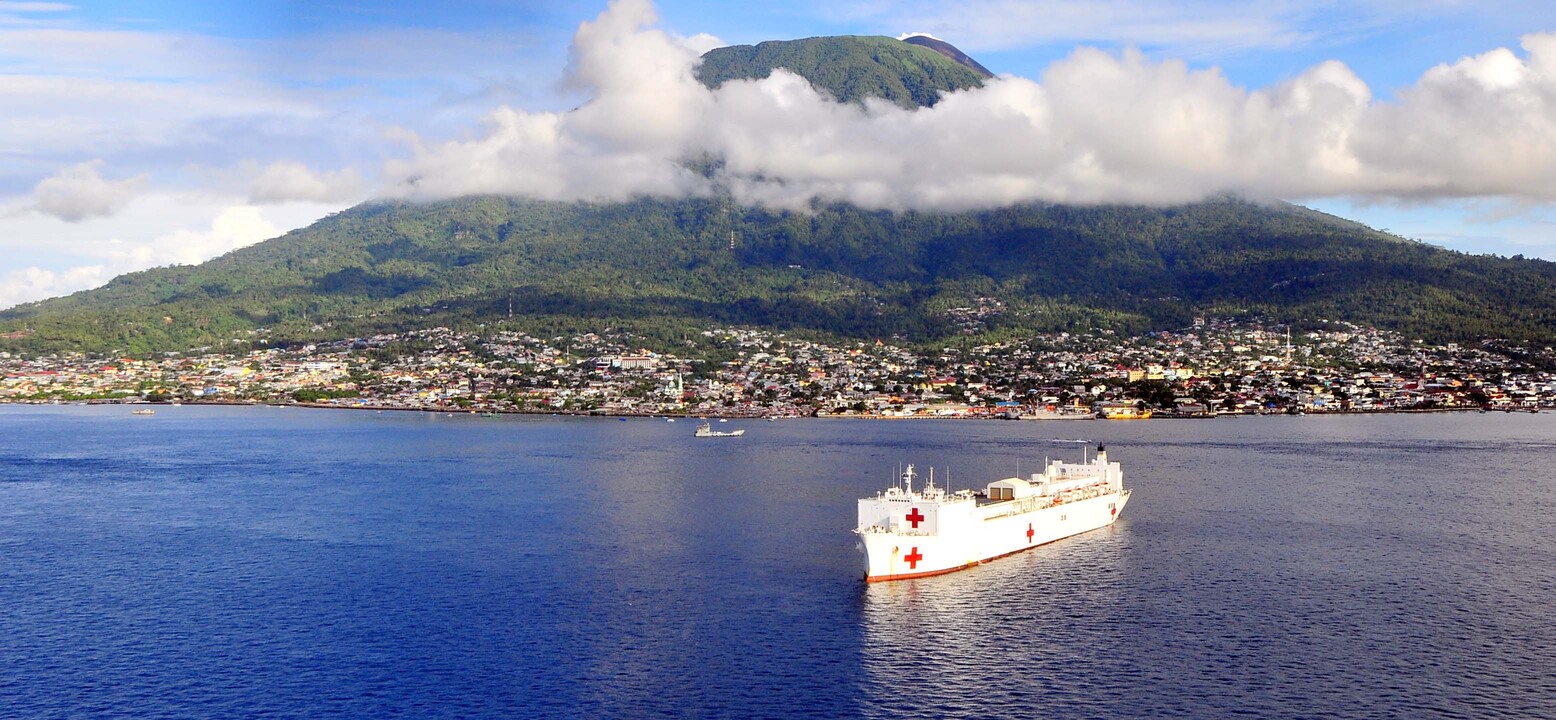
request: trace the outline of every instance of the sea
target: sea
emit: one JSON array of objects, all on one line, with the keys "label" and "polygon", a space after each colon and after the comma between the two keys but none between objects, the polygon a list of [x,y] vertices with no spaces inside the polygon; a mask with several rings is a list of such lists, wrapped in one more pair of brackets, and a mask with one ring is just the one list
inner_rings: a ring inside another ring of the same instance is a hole
[{"label": "sea", "polygon": [[[694,421],[183,405],[136,417],[127,406],[0,406],[0,716],[22,718],[641,718],[1556,718],[1556,413],[1253,417],[1133,422],[732,420],[716,428],[748,430],[741,438],[693,438]],[[1039,469],[1046,457],[1079,460],[1088,443],[1105,444],[1134,494],[1117,524],[947,576],[866,585],[852,532],[856,499],[888,486],[907,462],[954,489]]]}]

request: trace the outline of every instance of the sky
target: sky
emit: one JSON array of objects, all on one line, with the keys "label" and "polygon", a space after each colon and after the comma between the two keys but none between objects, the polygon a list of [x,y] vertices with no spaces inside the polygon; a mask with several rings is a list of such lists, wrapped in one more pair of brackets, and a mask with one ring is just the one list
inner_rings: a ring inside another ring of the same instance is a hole
[{"label": "sky", "polygon": [[[393,2],[0,1],[0,308],[98,286],[120,274],[168,264],[192,264],[270,238],[372,198],[431,200],[473,193],[501,193],[564,200],[707,194],[710,179],[686,171],[682,160],[709,152],[727,159],[718,181],[748,203],[800,208],[816,197],[890,209],[957,210],[1026,201],[1169,204],[1229,193],[1295,202],[1456,251],[1556,259],[1556,3],[1531,0],[1275,0],[1264,2],[1121,0],[844,0],[738,4],[700,0]],[[927,110],[836,105],[787,72],[707,91],[690,78],[700,52],[723,45],[838,34],[901,36],[928,33],[958,46],[999,76],[983,88],[954,94]]]}]

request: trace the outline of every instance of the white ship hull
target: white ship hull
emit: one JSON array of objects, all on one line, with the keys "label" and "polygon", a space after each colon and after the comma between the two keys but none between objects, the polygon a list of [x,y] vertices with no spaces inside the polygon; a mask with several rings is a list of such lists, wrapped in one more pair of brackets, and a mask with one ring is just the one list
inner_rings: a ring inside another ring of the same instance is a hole
[{"label": "white ship hull", "polygon": [[891,533],[861,533],[859,537],[864,556],[866,580],[871,582],[931,576],[959,570],[1112,524],[1129,499],[1129,490],[1060,506],[1053,506],[1024,513],[979,521],[982,525],[963,535],[918,535]]},{"label": "white ship hull", "polygon": [[[858,547],[863,553],[865,579],[870,582],[915,578],[952,572],[1114,523],[1128,502],[1131,491],[1122,488],[1121,470],[1103,455],[1089,464],[1053,463],[1044,475],[1032,475],[1032,481],[1012,478],[990,484],[986,495],[976,496],[969,491],[952,494],[930,487],[919,493],[895,488],[874,498],[859,500]],[[1009,496],[1013,487],[1017,496]]]},{"label": "white ship hull", "polygon": [[739,437],[743,435],[746,430],[742,429],[731,431],[715,431],[711,429],[709,423],[705,422],[698,427],[694,434],[698,438],[711,437]]}]

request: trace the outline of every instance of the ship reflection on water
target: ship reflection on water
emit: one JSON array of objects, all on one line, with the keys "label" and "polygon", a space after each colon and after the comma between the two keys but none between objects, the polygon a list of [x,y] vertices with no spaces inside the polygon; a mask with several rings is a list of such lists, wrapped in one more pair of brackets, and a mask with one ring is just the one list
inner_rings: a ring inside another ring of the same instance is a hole
[{"label": "ship reflection on water", "polygon": [[1095,660],[1112,655],[1106,646],[1124,641],[1117,632],[1129,557],[1130,531],[1127,518],[1117,524],[963,571],[934,577],[862,585],[864,691],[861,698],[863,715],[885,717],[935,717],[958,716],[998,717],[1067,715],[1088,704],[1084,694],[1102,691],[1102,685],[1128,681],[1118,676],[1102,677]]}]

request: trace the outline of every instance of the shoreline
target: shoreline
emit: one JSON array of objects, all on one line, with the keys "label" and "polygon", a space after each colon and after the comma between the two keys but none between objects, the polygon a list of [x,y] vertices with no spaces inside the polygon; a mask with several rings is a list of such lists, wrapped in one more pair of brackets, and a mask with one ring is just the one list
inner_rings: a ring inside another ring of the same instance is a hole
[{"label": "shoreline", "polygon": [[[984,420],[1053,425],[1082,421],[1113,422],[1141,422],[1141,419],[1121,420],[1094,418],[1055,420],[1005,418],[982,415],[903,415],[818,413],[806,415],[764,415],[709,413],[648,413],[563,410],[527,410],[492,408],[452,408],[351,404],[209,400],[182,401],[178,404],[138,400],[22,401],[2,400],[0,405],[35,406],[66,405],[118,405],[142,408],[186,406],[236,406],[373,411],[413,412],[454,415],[499,416],[565,416],[569,417],[698,419],[713,418],[732,420],[786,420],[807,418],[898,421],[903,420]],[[1211,420],[1223,418],[1289,416],[1320,416],[1467,413],[1538,414],[1556,409],[1552,407],[1514,408],[1438,407],[1430,408],[1358,409],[1290,412],[1221,413],[1189,416],[1158,413],[1147,420]]]}]

